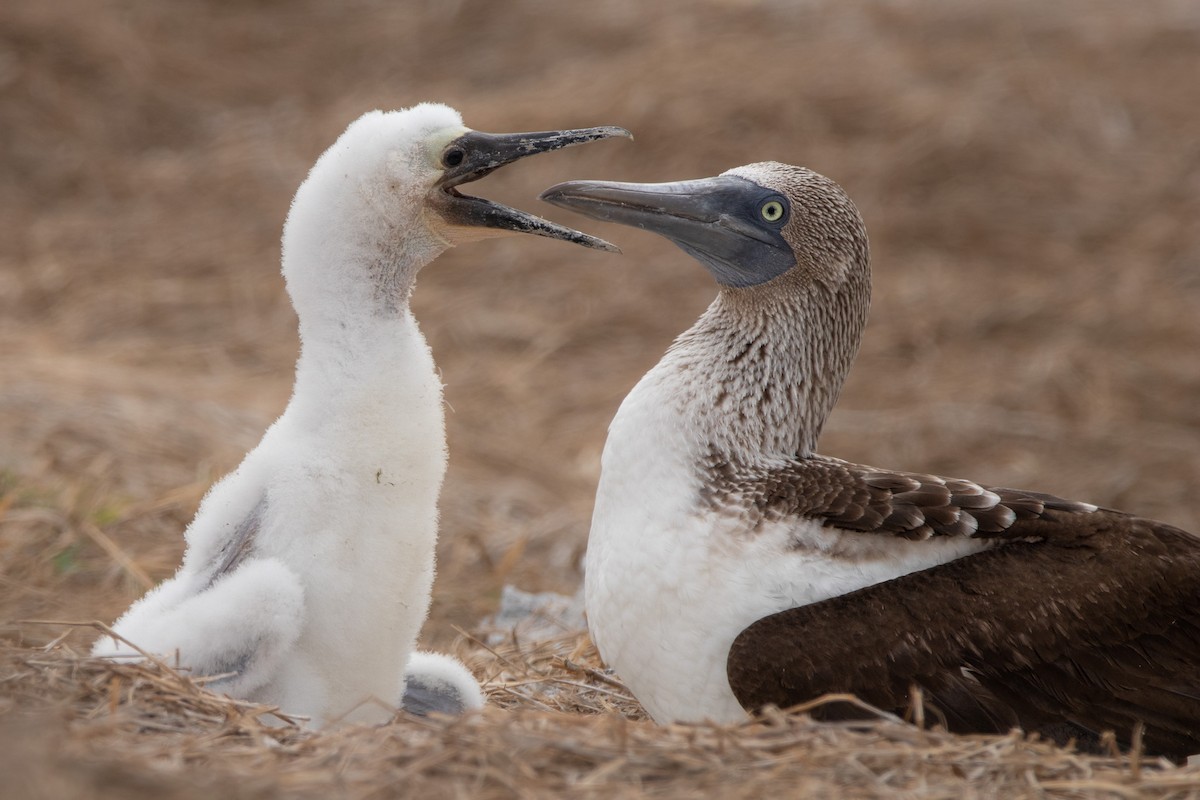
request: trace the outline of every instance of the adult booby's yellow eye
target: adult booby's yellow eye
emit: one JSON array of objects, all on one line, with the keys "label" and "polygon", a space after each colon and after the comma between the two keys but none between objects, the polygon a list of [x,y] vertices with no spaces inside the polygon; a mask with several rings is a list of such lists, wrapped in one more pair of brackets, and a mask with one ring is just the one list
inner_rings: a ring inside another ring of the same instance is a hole
[{"label": "adult booby's yellow eye", "polygon": [[784,215],[785,210],[783,204],[777,200],[770,200],[763,204],[760,209],[760,213],[763,219],[769,222],[778,222]]}]

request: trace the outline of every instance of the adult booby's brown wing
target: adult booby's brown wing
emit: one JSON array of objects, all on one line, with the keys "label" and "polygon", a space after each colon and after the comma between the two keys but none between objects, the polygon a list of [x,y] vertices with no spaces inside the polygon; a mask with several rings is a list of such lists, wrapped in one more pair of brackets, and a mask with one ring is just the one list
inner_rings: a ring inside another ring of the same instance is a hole
[{"label": "adult booby's brown wing", "polygon": [[1049,507],[1030,518],[1016,519],[997,534],[1010,541],[993,549],[814,604],[777,613],[751,625],[737,637],[728,656],[728,675],[734,694],[745,707],[790,706],[830,692],[850,692],[881,708],[906,711],[912,685],[920,686],[933,716],[959,732],[1004,732],[1016,725],[1062,740],[1073,736],[1085,744],[1111,729],[1126,746],[1137,720],[1144,722],[1147,749],[1178,759],[1200,751],[1200,539],[1174,527],[1111,511],[1068,511]]},{"label": "adult booby's brown wing", "polygon": [[986,488],[971,481],[925,474],[884,470],[817,455],[793,461],[785,466],[766,468],[734,464],[714,452],[707,460],[702,495],[714,508],[733,507],[750,522],[820,519],[827,527],[866,533],[879,533],[916,541],[937,537],[969,537],[998,540],[1038,536],[1017,523],[1038,518],[1050,510],[1085,514],[1097,511],[1093,505],[1065,500],[1049,494],[1002,488]]}]

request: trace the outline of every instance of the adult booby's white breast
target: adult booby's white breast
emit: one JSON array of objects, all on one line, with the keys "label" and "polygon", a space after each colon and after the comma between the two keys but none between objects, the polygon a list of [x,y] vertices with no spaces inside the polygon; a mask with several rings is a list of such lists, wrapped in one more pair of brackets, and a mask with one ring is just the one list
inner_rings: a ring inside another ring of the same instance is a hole
[{"label": "adult booby's white breast", "polygon": [[835,183],[807,169],[762,162],[732,170],[717,178],[666,184],[574,182],[551,188],[542,197],[597,218],[644,228],[667,236],[706,266],[722,286],[714,303],[627,396],[609,429],[586,561],[587,614],[595,644],[657,721],[733,721],[768,703],[787,707],[829,692],[851,692],[878,706],[904,711],[913,685],[953,731],[1004,731],[1019,725],[1063,741],[1095,742],[1109,729],[1127,744],[1137,722],[1144,722],[1146,747],[1177,758],[1200,750],[1200,538],[1161,523],[1035,492],[983,487],[970,481],[872,468],[818,455],[814,446],[858,348],[869,305],[870,275],[867,233],[855,206]]},{"label": "adult booby's white breast", "polygon": [[[359,119],[321,156],[296,194],[283,235],[283,272],[299,321],[301,344],[293,394],[286,409],[240,466],[211,489],[186,533],[187,549],[179,571],[132,606],[114,625],[115,633],[147,652],[177,656],[195,675],[224,676],[213,688],[312,717],[313,722],[386,720],[403,696],[415,712],[459,710],[481,705],[480,688],[468,672],[447,656],[412,651],[429,606],[437,528],[437,501],[446,465],[442,388],[428,347],[410,311],[409,297],[419,270],[457,242],[510,232],[531,233],[606,249],[612,245],[508,207],[461,194],[457,188],[521,157],[626,133],[614,127],[495,136],[466,129],[457,112],[443,105],[424,104],[403,111],[368,113]],[[94,647],[96,655],[131,656],[128,645],[105,636]],[[414,688],[406,695],[406,670]]]}]

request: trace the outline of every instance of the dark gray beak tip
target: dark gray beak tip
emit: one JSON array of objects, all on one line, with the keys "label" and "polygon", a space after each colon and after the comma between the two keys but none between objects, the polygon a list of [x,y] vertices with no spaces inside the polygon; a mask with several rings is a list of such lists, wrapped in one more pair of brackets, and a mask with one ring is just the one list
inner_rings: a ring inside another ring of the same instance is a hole
[{"label": "dark gray beak tip", "polygon": [[[581,181],[574,181],[557,184],[546,189],[539,195],[539,199],[555,206],[572,210],[579,210],[572,202],[573,198],[570,193],[571,187],[585,183]],[[599,238],[581,234],[587,241],[577,241],[577,243],[597,249],[619,254],[623,252],[615,245]]]},{"label": "dark gray beak tip", "polygon": [[612,253],[621,254],[622,252],[619,247],[607,241],[591,235],[576,231],[571,231],[577,235],[565,239],[568,241],[588,248]]},{"label": "dark gray beak tip", "polygon": [[564,184],[557,184],[548,188],[539,194],[538,199],[551,204],[558,205],[556,201],[560,196],[559,189]]},{"label": "dark gray beak tip", "polygon": [[552,186],[543,191],[539,196],[539,199],[553,205],[565,208],[570,208],[569,191],[572,186],[579,182],[563,182]]},{"label": "dark gray beak tip", "polygon": [[626,138],[632,140],[633,136],[629,130],[618,126],[600,126],[590,128],[554,131],[528,134],[528,146],[532,152],[543,152],[613,138]]},{"label": "dark gray beak tip", "polygon": [[629,130],[619,126],[597,126],[589,128],[561,130],[530,134],[531,137],[546,138],[559,141],[567,146],[611,138],[625,138],[633,140],[633,135]]}]

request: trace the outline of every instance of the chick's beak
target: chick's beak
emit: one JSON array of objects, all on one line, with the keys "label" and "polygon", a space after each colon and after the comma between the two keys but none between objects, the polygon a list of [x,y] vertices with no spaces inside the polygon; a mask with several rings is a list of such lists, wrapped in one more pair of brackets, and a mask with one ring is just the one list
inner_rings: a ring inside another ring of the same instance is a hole
[{"label": "chick's beak", "polygon": [[539,235],[612,252],[620,252],[617,247],[605,241],[513,208],[481,198],[462,194],[457,187],[481,179],[498,168],[529,156],[603,139],[617,137],[633,138],[629,131],[619,127],[605,126],[582,129],[526,133],[498,134],[470,131],[450,142],[441,154],[444,173],[431,194],[431,204],[447,224],[454,226],[497,229]]}]

